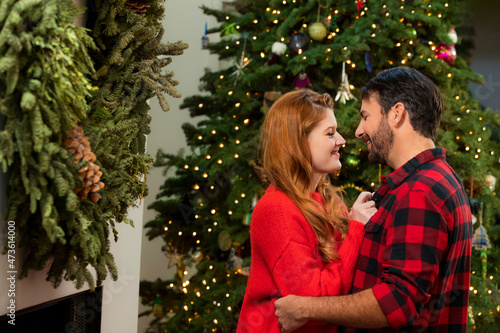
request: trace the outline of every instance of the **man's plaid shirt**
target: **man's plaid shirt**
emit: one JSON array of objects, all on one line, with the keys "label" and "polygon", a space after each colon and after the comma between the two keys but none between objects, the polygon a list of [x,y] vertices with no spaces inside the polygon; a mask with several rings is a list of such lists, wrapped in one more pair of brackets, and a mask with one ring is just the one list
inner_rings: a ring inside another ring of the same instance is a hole
[{"label": "man's plaid shirt", "polygon": [[[444,148],[435,148],[421,153],[388,176],[382,178],[382,184],[373,196],[377,206],[378,211],[365,226],[365,238],[362,245],[352,289],[354,293],[371,287],[392,328],[380,330],[386,332],[466,332],[468,319],[468,297],[470,282],[470,271],[472,240],[472,219],[467,197],[461,182],[451,167],[446,163]],[[348,332],[357,330],[347,328]]]}]

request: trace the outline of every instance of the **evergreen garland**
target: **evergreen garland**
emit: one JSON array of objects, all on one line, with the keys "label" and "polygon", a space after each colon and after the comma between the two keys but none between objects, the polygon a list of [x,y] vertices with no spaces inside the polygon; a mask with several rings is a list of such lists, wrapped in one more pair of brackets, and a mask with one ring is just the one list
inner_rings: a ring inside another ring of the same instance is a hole
[{"label": "evergreen garland", "polygon": [[[7,191],[8,199],[5,218],[16,222],[19,245],[25,251],[20,278],[27,276],[30,270],[40,270],[49,265],[47,280],[57,287],[63,280],[74,281],[78,289],[86,282],[92,290],[104,280],[108,273],[116,280],[117,272],[109,244],[109,231],[113,231],[116,240],[115,222],[133,223],[125,217],[127,209],[148,193],[145,178],[153,159],[145,153],[145,135],[149,133],[149,107],[145,101],[157,93],[164,111],[169,107],[161,93],[165,92],[179,98],[171,73],[161,74],[161,69],[171,61],[167,58],[159,59],[160,55],[180,55],[187,46],[183,43],[161,45],[163,7],[156,1],[151,1],[147,13],[139,15],[124,8],[124,1],[94,1],[93,6],[97,14],[92,39],[84,28],[74,27],[73,22],[78,12],[70,0],[1,0],[0,5],[0,114],[3,118],[3,126],[0,130],[0,162],[3,172],[8,172],[9,180]],[[101,181],[106,185],[98,191],[103,198],[95,203],[89,199],[80,200],[73,190],[85,187],[78,171],[86,167],[87,161],[80,161],[68,152],[62,145],[72,129],[79,125],[83,128],[102,174]],[[96,270],[95,278],[89,269],[89,265]]]}]

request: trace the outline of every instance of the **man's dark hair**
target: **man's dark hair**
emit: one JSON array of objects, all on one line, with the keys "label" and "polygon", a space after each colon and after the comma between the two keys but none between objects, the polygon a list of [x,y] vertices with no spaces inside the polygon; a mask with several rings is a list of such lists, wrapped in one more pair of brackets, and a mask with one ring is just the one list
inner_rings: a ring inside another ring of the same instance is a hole
[{"label": "man's dark hair", "polygon": [[436,85],[427,77],[415,69],[406,67],[398,67],[385,70],[369,81],[361,90],[361,99],[365,100],[375,95],[382,109],[382,113],[385,117],[391,108],[398,102],[403,103],[409,114],[411,124],[416,131],[425,137],[435,140],[436,134],[444,108],[444,104],[442,96]]}]

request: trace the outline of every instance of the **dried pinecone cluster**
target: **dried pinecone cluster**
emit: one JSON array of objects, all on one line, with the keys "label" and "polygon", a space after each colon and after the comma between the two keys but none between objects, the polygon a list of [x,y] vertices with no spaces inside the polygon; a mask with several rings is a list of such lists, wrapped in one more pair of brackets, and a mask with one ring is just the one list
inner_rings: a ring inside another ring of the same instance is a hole
[{"label": "dried pinecone cluster", "polygon": [[125,7],[126,8],[136,13],[136,14],[147,13],[147,8],[151,7],[146,3],[150,0],[127,0],[124,5]]},{"label": "dried pinecone cluster", "polygon": [[64,139],[63,144],[64,148],[74,156],[73,164],[77,164],[83,161],[89,162],[83,167],[78,170],[78,172],[83,180],[84,186],[83,188],[74,188],[74,193],[78,195],[81,200],[88,198],[95,203],[101,198],[101,195],[97,192],[104,187],[104,183],[99,180],[102,175],[102,171],[99,170],[99,166],[95,164],[96,156],[91,150],[90,143],[87,136],[86,137],[83,130],[79,125],[70,131],[68,138]]}]

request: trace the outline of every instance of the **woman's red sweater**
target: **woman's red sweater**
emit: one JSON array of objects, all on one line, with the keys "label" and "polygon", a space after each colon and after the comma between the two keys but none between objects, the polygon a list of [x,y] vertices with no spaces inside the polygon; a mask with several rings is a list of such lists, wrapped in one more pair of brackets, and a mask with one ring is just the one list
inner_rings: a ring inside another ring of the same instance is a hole
[{"label": "woman's red sweater", "polygon": [[[318,248],[318,240],[312,228],[297,206],[280,190],[270,186],[253,210],[250,228],[251,246],[251,259],[250,273],[236,333],[279,333],[278,321],[275,315],[274,300],[290,294],[304,296],[330,296],[347,294],[351,287],[354,270],[358,257],[359,250],[364,234],[364,224],[353,220],[349,221],[349,231],[342,243],[336,246],[340,259],[329,262],[322,261]],[[338,326],[317,322],[310,322],[294,332],[336,332]],[[314,192],[311,197],[324,207],[322,198],[319,192]]]}]

